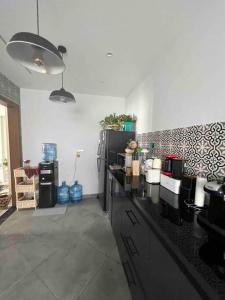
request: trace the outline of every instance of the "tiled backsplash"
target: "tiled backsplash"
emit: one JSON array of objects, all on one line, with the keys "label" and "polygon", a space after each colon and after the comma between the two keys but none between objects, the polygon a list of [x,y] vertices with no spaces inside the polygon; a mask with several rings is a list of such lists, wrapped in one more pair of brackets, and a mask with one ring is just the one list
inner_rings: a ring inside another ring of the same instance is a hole
[{"label": "tiled backsplash", "polygon": [[199,175],[206,176],[210,179],[212,179],[225,176],[225,122],[220,122],[203,125],[198,125],[185,128],[181,128],[138,134],[138,140],[141,147],[149,147],[149,143],[155,143],[155,155],[162,158],[167,154],[177,154],[179,157],[187,160],[186,166],[186,173],[189,175]]}]

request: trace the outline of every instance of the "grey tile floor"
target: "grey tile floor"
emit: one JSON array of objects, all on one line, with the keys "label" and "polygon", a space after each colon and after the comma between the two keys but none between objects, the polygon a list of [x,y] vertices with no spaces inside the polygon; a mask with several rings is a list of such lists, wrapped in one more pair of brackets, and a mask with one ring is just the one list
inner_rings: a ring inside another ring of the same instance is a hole
[{"label": "grey tile floor", "polygon": [[47,300],[59,299],[68,300],[130,300],[131,298],[124,273],[121,265],[116,245],[109,222],[105,214],[101,210],[97,200],[95,199],[86,199],[78,205],[69,206],[65,215],[32,217],[33,210],[24,210],[16,212],[7,219],[0,227],[0,300],[38,300],[42,299]]}]

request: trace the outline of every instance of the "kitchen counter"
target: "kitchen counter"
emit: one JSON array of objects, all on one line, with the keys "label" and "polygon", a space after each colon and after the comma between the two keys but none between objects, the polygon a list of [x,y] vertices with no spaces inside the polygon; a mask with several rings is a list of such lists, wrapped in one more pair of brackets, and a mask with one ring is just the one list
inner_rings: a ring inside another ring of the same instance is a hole
[{"label": "kitchen counter", "polygon": [[211,268],[199,257],[199,248],[207,242],[207,234],[197,222],[197,216],[199,212],[196,212],[179,202],[177,195],[164,188],[159,185],[152,184],[148,184],[145,180],[144,176],[130,177],[126,177],[121,170],[111,171],[111,173],[122,187],[125,192],[127,197],[133,202],[140,212],[145,220],[151,227],[161,242],[197,290],[203,299],[225,299],[225,280],[219,278]]}]

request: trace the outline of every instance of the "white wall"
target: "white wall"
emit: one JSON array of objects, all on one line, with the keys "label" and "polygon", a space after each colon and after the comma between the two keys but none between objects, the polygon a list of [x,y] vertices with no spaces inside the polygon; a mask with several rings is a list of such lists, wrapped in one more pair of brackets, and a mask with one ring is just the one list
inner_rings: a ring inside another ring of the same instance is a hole
[{"label": "white wall", "polygon": [[84,194],[88,194],[97,193],[97,178],[96,155],[99,136],[99,121],[105,117],[108,113],[124,113],[125,109],[125,101],[123,98],[100,96],[87,95],[83,94],[76,95],[77,104],[61,104],[53,103],[48,100],[50,92],[37,90],[21,89],[21,109],[22,133],[23,159],[31,159],[33,165],[41,161],[41,145],[45,142],[53,142],[57,144],[59,167],[59,176],[60,180],[66,180],[69,184],[73,177],[74,167],[75,149],[85,149],[78,163],[77,178],[84,188]]},{"label": "white wall", "polygon": [[[220,0],[216,1],[212,1],[196,9],[194,5],[198,5],[198,1],[192,2],[187,1],[187,12],[190,16],[186,30],[181,32],[171,47],[168,47],[160,57],[156,57],[149,70],[153,79],[153,84],[148,83],[152,90],[148,92],[154,95],[152,131],[190,126],[196,124],[204,124],[219,121],[225,121],[225,86],[224,82],[225,74],[225,8],[224,1]],[[139,99],[139,95],[146,90],[145,84],[142,89],[137,88],[138,93],[132,101],[133,111],[135,111],[135,102],[138,108],[138,115],[144,114],[150,107],[142,104]],[[145,124],[138,125],[142,132],[146,132],[147,124],[145,120]],[[130,95],[126,100],[126,106],[129,104]],[[143,119],[137,122],[143,122]]]},{"label": "white wall", "polygon": [[137,128],[136,126],[137,133],[140,133],[152,131],[152,121],[153,99],[154,96],[153,91],[153,83],[150,75],[132,91],[126,99],[126,104],[125,108],[127,114],[134,114],[137,118]]}]

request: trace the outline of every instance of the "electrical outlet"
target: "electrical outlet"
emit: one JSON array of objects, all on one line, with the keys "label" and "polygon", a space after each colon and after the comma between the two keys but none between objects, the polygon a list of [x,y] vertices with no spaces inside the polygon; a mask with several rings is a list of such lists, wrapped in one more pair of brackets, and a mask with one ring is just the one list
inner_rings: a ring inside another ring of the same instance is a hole
[{"label": "electrical outlet", "polygon": [[83,149],[77,149],[75,150],[76,152],[76,156],[78,159],[81,155],[81,152],[85,152],[84,151]]}]

